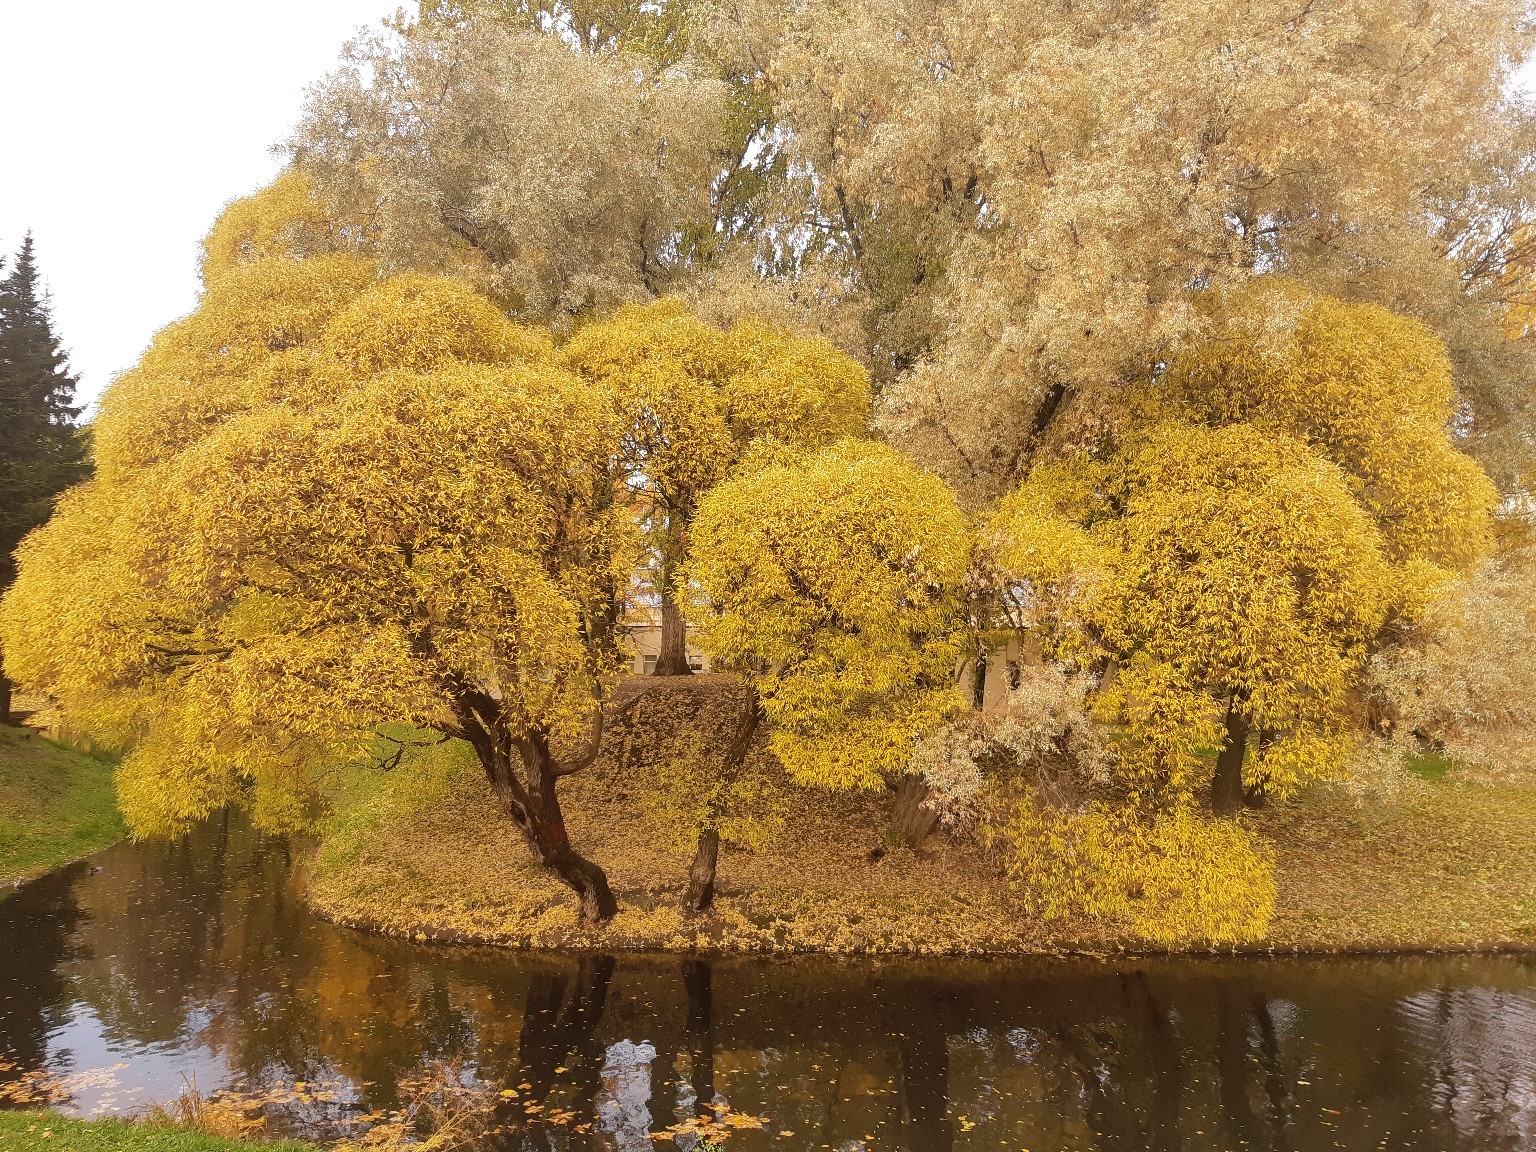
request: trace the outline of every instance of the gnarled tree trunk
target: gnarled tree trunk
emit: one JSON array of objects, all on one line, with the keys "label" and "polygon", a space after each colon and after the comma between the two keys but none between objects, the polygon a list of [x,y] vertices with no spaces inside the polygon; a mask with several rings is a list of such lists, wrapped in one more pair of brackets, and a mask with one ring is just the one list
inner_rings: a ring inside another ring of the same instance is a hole
[{"label": "gnarled tree trunk", "polygon": [[938,813],[926,804],[933,791],[920,775],[909,773],[900,778],[890,816],[889,827],[894,839],[912,848],[918,848],[937,827],[939,822]]},{"label": "gnarled tree trunk", "polygon": [[688,876],[689,882],[683,905],[687,911],[699,913],[709,910],[715,894],[715,883],[720,837],[718,827],[711,825],[701,830],[698,837],[695,855],[690,865]]},{"label": "gnarled tree trunk", "polygon": [[1225,734],[1224,744],[1219,753],[1212,783],[1211,801],[1213,810],[1217,815],[1228,817],[1235,816],[1244,802],[1244,793],[1242,772],[1250,729],[1248,719],[1240,710],[1239,702],[1235,699],[1228,701],[1224,724]]},{"label": "gnarled tree trunk", "polygon": [[604,924],[617,913],[617,902],[602,868],[576,852],[569,839],[558,794],[558,780],[591,765],[600,749],[604,725],[604,712],[597,711],[586,749],[569,760],[557,761],[552,753],[546,732],[509,733],[497,700],[474,689],[460,689],[453,703],[461,725],[457,734],[471,742],[500,806],[521,832],[536,859],[577,895],[582,923],[593,926]]}]

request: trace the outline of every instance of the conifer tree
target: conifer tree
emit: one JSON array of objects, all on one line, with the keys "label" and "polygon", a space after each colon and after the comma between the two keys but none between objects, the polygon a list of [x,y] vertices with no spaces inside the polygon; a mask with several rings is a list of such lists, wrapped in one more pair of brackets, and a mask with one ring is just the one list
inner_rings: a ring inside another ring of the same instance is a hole
[{"label": "conifer tree", "polygon": [[[85,440],[75,422],[81,410],[73,404],[78,383],[54,329],[49,303],[40,288],[32,236],[26,235],[9,271],[0,280],[0,434],[0,590],[10,586],[15,576],[14,550],[22,538],[48,518],[56,495],[86,475]],[[10,719],[11,685],[0,665],[0,722]]]}]

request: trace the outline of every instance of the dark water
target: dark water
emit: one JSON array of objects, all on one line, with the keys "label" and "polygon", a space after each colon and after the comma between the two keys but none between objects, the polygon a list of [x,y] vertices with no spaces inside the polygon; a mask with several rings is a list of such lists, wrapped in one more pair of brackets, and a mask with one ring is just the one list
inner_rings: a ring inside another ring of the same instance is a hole
[{"label": "dark water", "polygon": [[14,1070],[48,1068],[64,1076],[76,1112],[129,1111],[177,1096],[192,1073],[203,1092],[235,1083],[249,1090],[304,1084],[268,1109],[273,1131],[325,1139],[344,1134],[358,1113],[398,1105],[397,1082],[438,1059],[459,1061],[466,1074],[515,1089],[511,1128],[497,1148],[669,1148],[650,1138],[711,1102],[768,1122],[732,1135],[733,1149],[1187,1149],[1509,1150],[1536,1148],[1536,967],[1516,957],[1317,961],[927,962],[574,957],[440,949],[374,939],[329,927],[308,915],[298,898],[288,846],[221,821],[179,845],[119,846],[0,900],[0,1046]]}]

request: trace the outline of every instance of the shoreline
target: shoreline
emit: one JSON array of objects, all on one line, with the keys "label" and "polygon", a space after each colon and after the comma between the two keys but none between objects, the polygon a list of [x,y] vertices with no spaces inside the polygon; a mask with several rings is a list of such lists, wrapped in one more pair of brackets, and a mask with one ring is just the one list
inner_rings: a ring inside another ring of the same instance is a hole
[{"label": "shoreline", "polygon": [[1251,944],[1217,948],[1206,946],[1158,950],[1130,944],[1109,948],[1066,944],[1054,947],[935,950],[898,949],[834,950],[811,947],[773,948],[750,946],[662,946],[573,939],[562,943],[518,942],[426,923],[414,929],[390,927],[374,920],[341,916],[309,906],[310,915],[334,927],[367,936],[435,948],[496,951],[514,954],[561,955],[692,956],[715,959],[819,958],[842,961],[927,960],[1076,960],[1161,959],[1261,960],[1523,955],[1536,954],[1536,941],[1500,941],[1475,944],[1419,944],[1273,945]]},{"label": "shoreline", "polygon": [[80,861],[122,840],[127,833],[117,809],[112,764],[48,737],[25,725],[0,725],[0,900],[26,884]]},{"label": "shoreline", "polygon": [[1236,944],[1153,945],[1116,924],[1077,917],[1042,924],[983,843],[936,832],[921,849],[893,848],[884,840],[889,800],[882,794],[815,791],[795,787],[766,755],[754,755],[757,840],[749,845],[722,844],[714,905],[707,915],[685,913],[681,900],[694,845],[672,812],[652,806],[650,782],[633,767],[606,760],[565,783],[568,825],[577,848],[606,871],[621,908],[615,920],[598,932],[580,926],[570,892],[531,861],[515,828],[498,811],[476,766],[444,749],[439,760],[401,768],[381,788],[353,796],[322,836],[305,878],[304,899],[312,911],[339,927],[392,939],[465,947],[666,954],[902,957],[1343,956],[1536,952],[1536,781],[1403,776],[1390,793],[1366,798],[1326,785],[1241,817],[1275,857],[1276,911],[1263,938]]}]

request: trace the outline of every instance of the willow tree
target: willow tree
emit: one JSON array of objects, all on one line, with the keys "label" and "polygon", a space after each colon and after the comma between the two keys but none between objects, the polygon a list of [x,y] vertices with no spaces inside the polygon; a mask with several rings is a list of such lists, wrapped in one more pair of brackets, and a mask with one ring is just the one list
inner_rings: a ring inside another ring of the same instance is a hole
[{"label": "willow tree", "polygon": [[1196,293],[1283,266],[1316,291],[1350,292],[1433,323],[1450,344],[1486,456],[1507,463],[1530,423],[1521,398],[1530,355],[1502,340],[1499,275],[1531,204],[1533,117],[1515,73],[1533,45],[1523,0],[1353,0],[1301,5],[1275,0],[1223,6],[1192,0],[1087,5],[1061,0],[805,3],[736,0],[701,4],[696,43],[755,73],[772,100],[787,181],[779,234],[802,229],[807,252],[820,253],[859,283],[878,379],[890,382],[885,426],[898,441],[960,486],[993,496],[1017,483],[1037,455],[1085,441],[1119,416],[1122,383],[1204,333]]},{"label": "willow tree", "polygon": [[569,843],[558,794],[559,781],[595,759],[604,726],[603,699],[622,662],[613,617],[635,557],[632,516],[614,496],[610,467],[618,435],[608,399],[553,361],[548,338],[518,328],[461,284],[419,276],[381,280],[356,256],[273,257],[240,264],[211,279],[197,313],[162,332],[140,365],[107,391],[98,423],[102,465],[97,478],[69,493],[52,522],[23,545],[18,581],[0,608],[0,632],[18,679],[59,699],[75,725],[125,752],[118,775],[121,807],[137,834],[176,831],[226,803],[248,802],[263,825],[288,828],[307,819],[331,768],[367,756],[385,733],[397,739],[462,738],[474,747],[496,799],[539,861],[579,895],[583,920],[599,923],[617,909],[604,873]]},{"label": "willow tree", "polygon": [[1199,769],[1192,750],[1207,742],[1221,748],[1213,794],[1217,810],[1230,813],[1241,800],[1250,732],[1259,735],[1259,754],[1247,784],[1284,792],[1304,774],[1337,768],[1347,750],[1342,711],[1348,693],[1359,687],[1365,657],[1390,638],[1380,631],[1389,617],[1413,619],[1454,576],[1468,572],[1491,551],[1495,487],[1454,438],[1457,408],[1446,347],[1422,324],[1377,307],[1311,295],[1289,282],[1269,277],[1243,292],[1211,295],[1213,337],[1163,366],[1137,393],[1128,420],[1148,425],[1103,449],[1039,468],[1000,508],[996,525],[1003,567],[1023,580],[1042,634],[1073,660],[1114,664],[1110,695],[1140,731],[1162,788]]},{"label": "willow tree", "polygon": [[971,541],[969,526],[948,486],[886,446],[845,439],[807,457],[780,450],[751,460],[704,499],[695,525],[687,572],[693,590],[690,617],[701,645],[717,663],[745,677],[767,722],[769,747],[797,782],[832,789],[879,788],[904,775],[916,739],[964,704],[954,676],[966,639],[965,601]]},{"label": "willow tree", "polygon": [[1239,422],[1303,440],[1344,471],[1359,502],[1380,529],[1390,558],[1398,564],[1436,567],[1448,574],[1466,573],[1491,552],[1497,491],[1487,474],[1467,452],[1465,411],[1456,391],[1453,365],[1443,340],[1424,323],[1377,306],[1311,294],[1289,279],[1267,276],[1238,291],[1201,300],[1213,327],[1210,338],[1176,357],[1136,405],[1145,419],[1180,419],[1218,426]]},{"label": "willow tree", "polygon": [[859,365],[819,338],[799,336],[749,320],[723,332],[703,322],[674,299],[621,309],[608,320],[583,327],[561,350],[566,364],[611,396],[620,430],[618,466],[647,523],[654,553],[654,587],[660,598],[661,649],[654,672],[660,676],[688,674],[680,572],[699,501],[754,445],[770,441],[795,449],[808,449],[866,429],[870,397],[868,376]]},{"label": "willow tree", "polygon": [[[1359,680],[1371,645],[1402,588],[1375,524],[1355,499],[1346,475],[1296,440],[1240,425],[1215,430],[1172,424],[1136,436],[1110,462],[1043,467],[1003,503],[991,523],[1000,566],[1051,603],[1050,646],[1064,658],[1116,668],[1099,698],[1098,708],[1122,719],[1132,740],[1119,754],[1121,779],[1131,802],[1156,806],[1210,792],[1216,813],[1231,816],[1242,803],[1244,782],[1279,794],[1343,766],[1350,747],[1348,696]],[[1252,734],[1260,736],[1256,761],[1243,773]],[[1202,750],[1221,748],[1213,779]]]},{"label": "willow tree", "polygon": [[[402,19],[349,45],[339,69],[314,88],[289,150],[334,218],[368,220],[385,269],[448,273],[464,277],[524,321],[570,326],[573,320],[664,292],[683,260],[682,233],[711,218],[711,194],[727,112],[725,84],[666,61],[611,42],[621,28],[653,27],[662,6],[474,3],[424,5],[421,19]],[[558,25],[543,32],[547,15]]]}]

